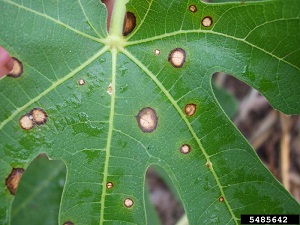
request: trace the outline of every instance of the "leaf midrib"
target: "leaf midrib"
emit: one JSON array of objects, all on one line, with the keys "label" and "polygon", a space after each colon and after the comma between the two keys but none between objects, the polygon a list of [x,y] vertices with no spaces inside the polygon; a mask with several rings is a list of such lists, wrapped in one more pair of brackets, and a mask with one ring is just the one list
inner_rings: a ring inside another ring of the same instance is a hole
[{"label": "leaf midrib", "polygon": [[112,78],[111,85],[112,89],[110,107],[110,108],[108,131],[105,159],[103,175],[102,190],[101,198],[100,203],[100,224],[102,225],[104,221],[104,216],[105,202],[106,192],[107,188],[106,187],[108,172],[109,163],[111,146],[112,137],[114,120],[115,110],[115,101],[116,101],[115,97],[116,77],[117,57],[118,52],[115,48],[111,50],[112,60]]},{"label": "leaf midrib", "polygon": [[[190,123],[177,103],[173,98],[171,95],[167,90],[152,72],[141,62],[133,56],[130,52],[123,48],[122,53],[125,55],[144,71],[160,89],[164,94],[176,110],[180,116],[181,118],[185,123],[193,137],[196,141],[204,156],[207,162],[210,163],[210,157],[207,153],[202,144],[199,137],[197,135]],[[239,219],[234,215],[234,214],[232,209],[226,197],[225,193],[217,175],[213,168],[212,164],[210,169],[219,188],[221,195],[224,199],[224,201],[230,213],[232,218],[235,222],[235,224],[238,224],[237,220]]]}]

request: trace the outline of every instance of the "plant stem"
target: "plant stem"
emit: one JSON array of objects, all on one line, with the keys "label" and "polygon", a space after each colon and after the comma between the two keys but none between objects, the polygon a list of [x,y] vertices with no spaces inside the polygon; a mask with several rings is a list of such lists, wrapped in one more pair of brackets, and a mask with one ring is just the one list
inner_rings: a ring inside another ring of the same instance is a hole
[{"label": "plant stem", "polygon": [[127,0],[116,0],[114,4],[110,26],[110,32],[109,32],[111,36],[115,36],[120,37],[122,36],[123,27],[124,19],[126,11],[126,3],[129,1]]}]

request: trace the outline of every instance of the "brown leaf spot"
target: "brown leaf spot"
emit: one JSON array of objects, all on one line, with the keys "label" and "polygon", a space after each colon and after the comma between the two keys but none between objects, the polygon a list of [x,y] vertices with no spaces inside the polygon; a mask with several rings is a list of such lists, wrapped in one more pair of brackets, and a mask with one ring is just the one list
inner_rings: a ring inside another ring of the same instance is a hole
[{"label": "brown leaf spot", "polygon": [[134,29],[136,25],[136,18],[134,14],[130,12],[126,12],[125,18],[123,26],[123,36],[126,36],[131,33]]},{"label": "brown leaf spot", "polygon": [[124,201],[124,203],[125,207],[130,208],[134,205],[134,201],[130,198],[126,198]]},{"label": "brown leaf spot", "polygon": [[189,9],[192,13],[195,13],[197,11],[197,7],[195,5],[191,5],[190,4]]},{"label": "brown leaf spot", "polygon": [[211,17],[207,16],[203,18],[201,22],[204,27],[210,27],[211,26],[213,22]]},{"label": "brown leaf spot", "polygon": [[23,71],[23,65],[21,61],[20,61],[16,58],[12,57],[13,61],[13,69],[6,75],[14,78],[20,77],[22,75]]},{"label": "brown leaf spot", "polygon": [[23,115],[19,120],[19,125],[20,125],[22,129],[27,130],[29,130],[33,128],[34,124],[34,123],[31,116],[26,114],[27,115]]},{"label": "brown leaf spot", "polygon": [[86,82],[82,79],[81,78],[78,82],[79,85],[84,85],[85,83]]},{"label": "brown leaf spot", "polygon": [[186,154],[190,153],[191,149],[191,147],[187,144],[183,144],[180,148],[180,152],[184,154]]},{"label": "brown leaf spot", "polygon": [[205,164],[207,168],[211,169],[212,165],[212,163],[210,162],[208,162]]},{"label": "brown leaf spot", "polygon": [[106,185],[107,189],[112,189],[114,186],[115,185],[111,182],[108,182]]},{"label": "brown leaf spot", "polygon": [[113,84],[109,84],[107,91],[108,94],[111,95],[112,95],[112,90],[113,92],[112,85]]},{"label": "brown leaf spot", "polygon": [[74,223],[70,221],[66,221],[66,223],[65,221],[63,225],[74,225]]},{"label": "brown leaf spot", "polygon": [[158,121],[158,118],[156,114],[155,110],[149,107],[146,107],[139,111],[139,112],[136,118],[138,123],[138,125],[142,131],[146,133],[150,133],[154,131],[156,129]]},{"label": "brown leaf spot", "polygon": [[221,196],[219,199],[220,202],[223,202],[224,201],[224,197]]},{"label": "brown leaf spot", "polygon": [[24,169],[20,168],[13,168],[10,174],[6,179],[6,185],[12,195],[15,195],[17,189],[21,178],[24,171]]},{"label": "brown leaf spot", "polygon": [[186,52],[181,48],[177,48],[173,50],[172,50],[169,55],[168,60],[172,66],[173,65],[176,68],[181,68],[185,62],[186,56]]},{"label": "brown leaf spot", "polygon": [[35,108],[30,111],[30,116],[31,116],[34,123],[38,125],[45,124],[47,121],[48,117],[45,111],[40,108]]},{"label": "brown leaf spot", "polygon": [[188,116],[193,116],[195,114],[196,110],[196,104],[190,103],[192,104],[188,104],[186,105],[184,111],[185,109],[185,114]]}]

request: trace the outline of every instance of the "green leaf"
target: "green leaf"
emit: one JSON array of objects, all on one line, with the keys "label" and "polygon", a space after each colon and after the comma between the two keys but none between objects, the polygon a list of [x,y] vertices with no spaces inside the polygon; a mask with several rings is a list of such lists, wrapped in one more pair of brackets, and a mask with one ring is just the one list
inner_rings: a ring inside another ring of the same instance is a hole
[{"label": "green leaf", "polygon": [[[145,192],[144,200],[145,198],[145,206],[147,214],[147,220],[148,224],[152,224],[159,225],[161,224],[158,213],[157,212],[155,209],[155,208],[150,199],[150,195],[149,191],[145,191],[144,194]],[[147,190],[147,187],[145,183],[145,190]]]},{"label": "green leaf", "polygon": [[218,3],[233,2],[240,2],[240,3],[252,1],[264,1],[262,0],[241,0],[243,1],[239,0],[212,0],[209,2],[214,3]]},{"label": "green leaf", "polygon": [[212,85],[213,91],[220,105],[229,118],[233,119],[237,111],[238,105],[238,103],[235,97],[225,89],[221,87],[218,87],[216,84],[212,83]]},{"label": "green leaf", "polygon": [[37,157],[30,165],[22,177],[22,181],[19,186],[12,208],[12,224],[18,225],[25,224],[39,224],[56,225],[58,216],[60,198],[61,196],[65,179],[65,167],[63,162],[59,161],[50,161],[46,158],[42,157]]},{"label": "green leaf", "polygon": [[[0,0],[0,44],[23,64],[23,74],[17,78],[7,77],[0,79],[1,100],[0,121],[0,222],[9,225],[11,204],[14,197],[6,186],[12,170],[20,173],[39,153],[46,153],[50,158],[63,160],[67,168],[66,182],[62,196],[59,217],[60,224],[70,221],[75,224],[147,224],[144,196],[145,172],[150,165],[156,164],[166,171],[174,184],[184,206],[190,224],[239,224],[241,214],[299,214],[300,206],[262,164],[255,153],[221,109],[213,93],[211,82],[212,74],[219,71],[231,74],[261,92],[273,107],[288,114],[300,113],[300,56],[300,21],[299,16],[300,4],[298,0],[279,0],[247,3],[207,4],[199,0],[193,1],[173,0],[129,1],[125,8],[126,1],[117,1],[113,13],[109,36],[106,31],[106,9],[100,1],[42,1]],[[136,27],[127,37],[122,36],[123,19],[126,9],[136,16]],[[187,155],[180,152],[181,147],[190,151]],[[177,56],[186,56],[182,64]],[[175,49],[179,55],[171,57]],[[124,206],[125,200],[131,207]],[[177,67],[171,64],[172,59]]]}]

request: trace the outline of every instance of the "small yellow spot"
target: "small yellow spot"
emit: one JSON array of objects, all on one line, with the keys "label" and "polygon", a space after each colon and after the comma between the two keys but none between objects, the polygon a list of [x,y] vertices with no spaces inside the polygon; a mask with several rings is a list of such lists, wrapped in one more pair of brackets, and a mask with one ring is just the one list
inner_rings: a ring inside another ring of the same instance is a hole
[{"label": "small yellow spot", "polygon": [[113,84],[109,84],[107,91],[108,94],[111,95],[112,95],[112,90],[113,92],[112,85]]},{"label": "small yellow spot", "polygon": [[188,104],[186,105],[184,111],[185,109],[185,114],[188,116],[193,116],[195,114],[196,110],[196,105],[192,103],[190,104]]},{"label": "small yellow spot", "polygon": [[210,27],[211,26],[213,22],[211,17],[207,16],[203,18],[201,23],[203,23],[201,24],[205,27]]},{"label": "small yellow spot", "polygon": [[130,208],[134,205],[134,201],[132,199],[128,198],[127,197],[124,201],[124,203],[125,207]]},{"label": "small yellow spot", "polygon": [[85,83],[86,82],[82,79],[81,78],[78,82],[79,85],[84,85]]},{"label": "small yellow spot", "polygon": [[170,52],[168,60],[171,64],[172,65],[176,68],[181,68],[185,62],[186,56],[186,52],[181,48],[177,48],[175,49]]},{"label": "small yellow spot", "polygon": [[13,168],[10,174],[6,179],[6,185],[8,189],[12,195],[15,195],[17,189],[23,173],[24,171],[24,169],[20,168]]},{"label": "small yellow spot", "polygon": [[189,145],[185,144],[180,147],[180,152],[184,154],[186,154],[190,153],[191,149],[191,147]]},{"label": "small yellow spot", "polygon": [[106,185],[107,189],[112,189],[114,186],[115,185],[111,182],[108,182]]},{"label": "small yellow spot", "polygon": [[31,116],[29,115],[24,115],[19,119],[19,123],[21,127],[22,128],[26,130],[29,130],[33,128],[34,124],[34,123]]},{"label": "small yellow spot", "polygon": [[47,121],[48,117],[45,111],[39,108],[35,108],[30,111],[30,115],[34,123],[38,125],[45,124]]},{"label": "small yellow spot", "polygon": [[155,55],[160,55],[161,51],[159,49],[155,49],[154,52]]},{"label": "small yellow spot", "polygon": [[22,75],[23,71],[23,65],[21,61],[20,61],[16,58],[12,57],[13,61],[13,69],[6,75],[14,78],[20,77]]},{"label": "small yellow spot", "polygon": [[158,118],[156,114],[155,110],[149,107],[146,107],[139,111],[139,112],[136,118],[138,123],[138,125],[142,131],[146,133],[150,133],[154,131],[156,129],[158,121]]},{"label": "small yellow spot", "polygon": [[219,199],[220,202],[223,202],[224,200],[225,199],[221,196]]},{"label": "small yellow spot", "polygon": [[191,5],[190,4],[189,9],[192,13],[195,13],[197,11],[197,7],[195,5]]}]

